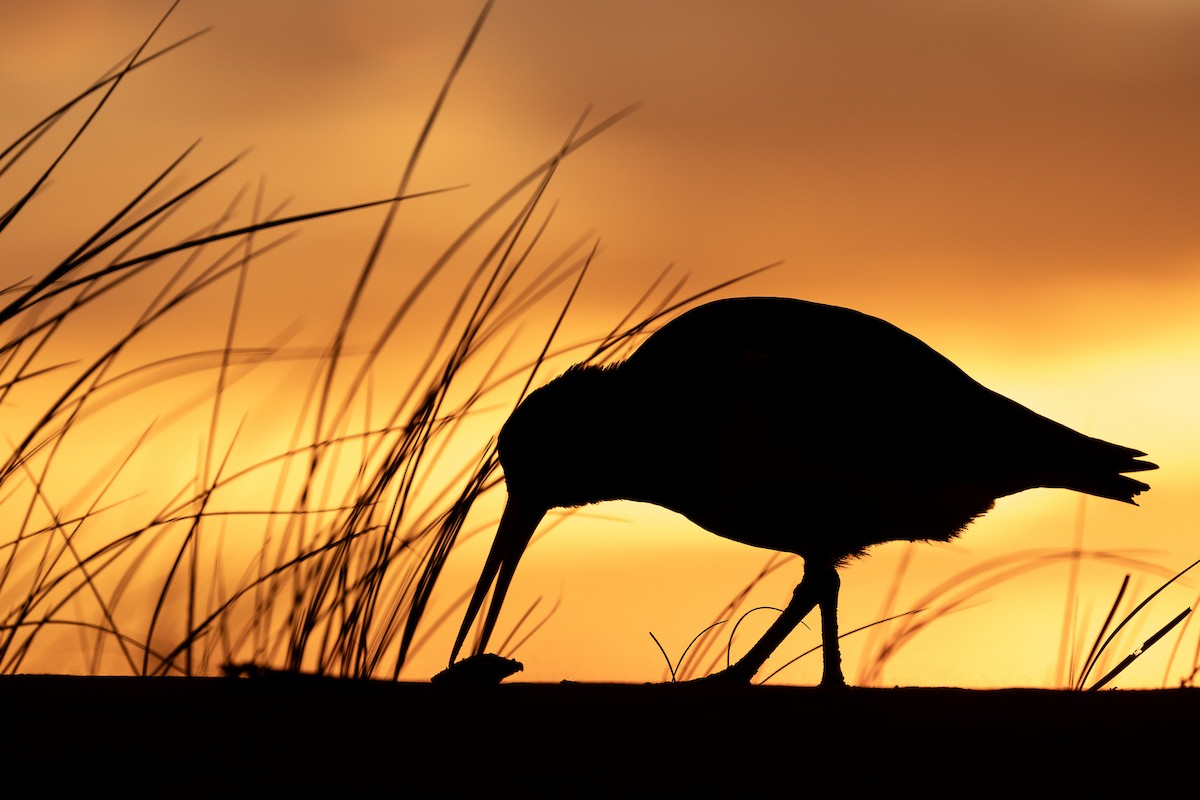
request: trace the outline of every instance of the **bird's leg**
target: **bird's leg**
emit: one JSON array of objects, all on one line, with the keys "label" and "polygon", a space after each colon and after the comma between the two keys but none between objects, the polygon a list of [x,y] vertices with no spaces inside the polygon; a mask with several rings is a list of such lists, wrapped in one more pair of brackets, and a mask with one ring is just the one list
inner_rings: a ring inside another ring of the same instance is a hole
[{"label": "bird's leg", "polygon": [[709,676],[709,680],[733,683],[748,683],[776,649],[814,607],[820,606],[822,620],[823,666],[822,686],[843,686],[836,610],[840,579],[833,564],[806,563],[804,576],[794,591],[792,599],[774,623],[744,656],[727,669]]},{"label": "bird's leg", "polygon": [[840,588],[840,577],[835,568],[829,567],[827,573],[822,577],[823,590],[820,594],[818,601],[820,607],[823,663],[823,671],[820,686],[825,687],[845,687],[845,680],[842,672],[837,611],[837,605]]}]

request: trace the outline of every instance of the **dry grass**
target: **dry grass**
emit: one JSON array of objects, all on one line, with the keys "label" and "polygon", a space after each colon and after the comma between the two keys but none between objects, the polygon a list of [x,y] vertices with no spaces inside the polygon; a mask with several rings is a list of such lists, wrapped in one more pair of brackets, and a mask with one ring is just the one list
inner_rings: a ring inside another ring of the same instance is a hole
[{"label": "dry grass", "polygon": [[[895,599],[906,574],[909,558],[899,560],[884,606],[882,618],[840,634],[842,639],[867,633],[869,637],[860,672],[854,682],[860,686],[881,686],[888,662],[921,633],[948,616],[974,607],[990,590],[1041,569],[1067,564],[1075,575],[1081,562],[1093,561],[1166,580],[1133,605],[1127,595],[1131,573],[1126,575],[1106,616],[1095,631],[1087,656],[1080,657],[1087,632],[1075,615],[1066,616],[1060,638],[1064,644],[1056,673],[1065,677],[1061,688],[1094,691],[1106,687],[1138,658],[1177,629],[1172,650],[1162,681],[1162,687],[1193,687],[1200,668],[1200,643],[1176,666],[1187,638],[1187,624],[1196,601],[1148,634],[1135,624],[1150,616],[1146,608],[1165,589],[1200,564],[1199,560],[1175,572],[1159,564],[1113,552],[1068,549],[1017,552],[983,562],[956,573],[920,596],[911,609],[895,612]],[[708,674],[729,666],[733,662],[737,627],[753,613],[781,613],[781,609],[765,606],[746,608],[756,586],[770,574],[796,561],[796,555],[777,553],[770,556],[759,573],[719,611],[715,620],[694,637],[674,661],[654,634],[650,634],[666,662],[668,680],[674,682]],[[767,684],[797,662],[820,651],[820,644],[795,656],[757,681]],[[1088,682],[1096,671],[1103,671],[1101,678]],[[1116,662],[1117,654],[1127,649],[1130,653]],[[917,545],[909,545],[909,557]]]},{"label": "dry grass", "polygon": [[[456,608],[425,618],[446,557],[458,541],[474,501],[498,486],[494,451],[466,429],[474,416],[510,407],[529,390],[547,359],[598,361],[618,355],[662,317],[727,284],[684,296],[685,281],[658,275],[613,329],[585,341],[561,344],[559,329],[598,250],[584,239],[547,259],[538,250],[554,212],[543,210],[545,192],[562,162],[633,111],[630,107],[592,124],[586,111],[558,148],[463,226],[379,325],[362,318],[362,304],[403,208],[441,190],[411,191],[421,156],[492,7],[486,3],[469,33],[404,163],[394,197],[289,216],[267,208],[261,182],[245,223],[236,223],[251,192],[237,189],[222,214],[183,239],[162,241],[164,225],[235,172],[237,158],[172,191],[194,149],[189,147],[65,258],[7,286],[0,316],[0,403],[29,408],[0,468],[0,499],[15,532],[0,545],[0,673],[15,673],[54,658],[57,670],[152,675],[277,671],[394,679]],[[376,208],[385,212],[352,285],[332,339],[320,350],[287,348],[287,331],[269,345],[242,346],[248,276],[303,223]],[[0,221],[0,235],[23,220],[34,203],[54,203],[53,176],[123,84],[200,33],[154,51],[153,44],[169,10],[131,56],[29,129],[0,154],[0,179],[41,158],[29,185],[2,187],[15,197]],[[249,417],[231,393],[250,370],[293,360],[311,368],[286,448],[248,459],[240,448]],[[121,477],[171,423],[190,425],[200,445],[184,485],[143,487],[160,505],[132,524],[124,512],[132,497],[117,494]],[[149,359],[138,346],[219,287],[232,295],[223,317],[209,321],[222,346]],[[93,477],[78,485],[76,453],[88,449],[92,417],[120,429],[116,411],[147,395],[165,412],[130,429],[110,460],[86,465]],[[376,397],[381,369],[393,385],[396,342],[427,328],[431,292],[440,280],[458,285],[422,355],[405,346],[409,370],[397,396]],[[70,351],[96,314],[128,326],[87,360],[54,361],[51,352]],[[531,351],[519,336],[518,324],[550,313],[553,324]],[[168,380],[181,374],[200,374],[202,391],[179,405]],[[82,117],[59,149],[46,152],[47,133]],[[152,298],[138,311],[127,307],[130,286]],[[64,627],[79,635],[73,654],[60,655]],[[265,487],[247,508],[248,486]],[[482,243],[483,256],[473,261],[463,255]],[[73,497],[58,499],[65,484]]]}]

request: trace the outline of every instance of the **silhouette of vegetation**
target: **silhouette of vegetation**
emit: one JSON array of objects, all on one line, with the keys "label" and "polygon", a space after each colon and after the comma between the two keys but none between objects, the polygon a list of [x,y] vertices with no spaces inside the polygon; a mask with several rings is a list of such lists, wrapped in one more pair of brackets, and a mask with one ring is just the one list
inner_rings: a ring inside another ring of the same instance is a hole
[{"label": "silhouette of vegetation", "polygon": [[[662,654],[667,666],[670,676],[670,683],[678,682],[681,665],[691,649],[710,631],[719,626],[725,624],[728,620],[720,620],[711,624],[695,636],[684,649],[677,661],[673,662],[662,644],[651,631],[650,636]],[[759,609],[751,609],[751,612]]]},{"label": "silhouette of vegetation", "polygon": [[[1117,611],[1128,584],[1130,575],[1126,575],[1109,614],[1097,635],[1096,641],[1085,663],[1076,688],[1083,689],[1091,672],[1101,655],[1123,627],[1127,624],[1156,596],[1172,583],[1200,563],[1196,561],[1173,576],[1143,600],[1108,634],[1108,627]],[[1190,607],[1185,609],[1151,636],[1138,648],[1091,686],[1090,690],[1097,690],[1105,686],[1171,630],[1184,620],[1192,612]]]},{"label": "silhouette of vegetation", "polygon": [[[1200,597],[1145,640],[1139,648],[1107,671],[1104,677],[1087,687],[1087,679],[1093,668],[1105,664],[1109,649],[1119,646],[1118,632],[1146,610],[1151,601],[1170,585],[1200,564],[1196,562],[1173,574],[1164,566],[1118,553],[1080,550],[1022,550],[975,565],[955,574],[917,599],[912,609],[877,620],[841,634],[841,640],[868,630],[887,631],[881,640],[874,640],[866,647],[856,684],[862,686],[881,685],[888,662],[918,635],[940,620],[983,601],[988,591],[1043,568],[1085,560],[1124,567],[1142,573],[1170,577],[1127,613],[1117,628],[1109,630],[1118,613],[1131,577],[1127,574],[1085,660],[1068,671],[1066,688],[1094,691],[1104,687],[1187,618]],[[708,655],[721,640],[718,630],[736,614],[739,624],[750,614],[764,610],[781,611],[771,607],[743,608],[759,584],[772,573],[795,560],[793,555],[772,553],[761,570],[718,614],[718,619],[696,635],[674,665],[656,637],[651,634],[668,664],[669,681],[688,680],[712,673],[731,664],[735,631],[730,633],[723,648],[714,655]],[[800,660],[821,650],[820,644],[799,653],[757,682],[767,683]],[[1177,682],[1181,686],[1193,686],[1200,662],[1200,645],[1196,648],[1189,672]],[[1185,636],[1181,629],[1161,683],[1165,687],[1171,684],[1170,670]],[[912,544],[895,572],[895,584],[902,582],[916,544]],[[1060,635],[1066,643],[1074,639],[1073,620],[1068,619]],[[894,590],[884,610],[893,607]]]},{"label": "silhouette of vegetation", "polygon": [[[257,668],[354,676],[398,675],[413,641],[397,652],[396,635],[408,622],[421,548],[441,524],[455,494],[487,491],[489,474],[446,464],[449,445],[467,419],[519,380],[527,385],[540,362],[563,351],[546,349],[533,361],[504,360],[515,322],[552,299],[558,287],[581,280],[596,253],[581,241],[524,280],[551,215],[540,211],[545,188],[563,160],[627,115],[629,108],[588,126],[584,117],[560,148],[481,212],[422,274],[366,349],[350,358],[350,332],[400,206],[434,192],[409,190],[420,156],[450,89],[491,9],[485,4],[453,66],[407,160],[394,197],[284,217],[279,209],[263,211],[265,189],[259,187],[249,224],[232,224],[245,191],[236,193],[225,212],[194,236],[164,244],[154,243],[162,224],[232,171],[236,159],[173,192],[165,192],[195,148],[191,146],[66,258],[35,276],[4,288],[1,400],[10,404],[35,390],[54,392],[12,445],[0,473],[6,513],[25,505],[17,533],[0,548],[0,672],[19,672],[49,631],[66,625],[86,634],[89,670],[100,670],[113,646],[126,670],[135,674],[204,674],[215,659],[243,672]],[[326,351],[237,346],[248,271],[289,236],[262,241],[278,228],[375,207],[388,209]],[[81,420],[124,404],[134,391],[152,391],[175,376],[212,370],[213,392],[147,422],[99,474],[83,512],[64,514],[54,499],[65,444],[79,438]],[[109,490],[156,432],[206,404],[211,408],[192,489],[185,487],[137,528],[115,535],[103,530],[106,515],[127,501],[109,499]],[[250,368],[289,359],[316,365],[288,450],[258,462],[235,466],[233,457],[244,421],[222,446],[231,389]],[[0,218],[0,234],[24,216],[33,204],[53,199],[49,180],[125,79],[199,35],[195,34],[151,53],[151,44],[174,5],[130,57],[24,133],[0,154],[0,177],[29,162],[50,131],[80,112],[86,117]],[[371,425],[373,369],[425,293],[473,238],[494,236],[482,262],[474,265],[406,391],[379,426]],[[235,284],[222,347],[126,366],[136,345],[179,309],[218,285]],[[137,282],[161,286],[126,331],[90,361],[45,362],[63,332],[116,290]],[[239,539],[258,535],[262,548],[235,584],[226,586],[226,525],[237,520]],[[226,498],[265,476],[275,476],[272,503],[266,511],[239,508]],[[368,423],[355,431],[350,417],[362,410]],[[658,294],[669,303],[679,286]],[[492,366],[465,375],[478,362]],[[142,597],[152,592],[148,617]]]}]

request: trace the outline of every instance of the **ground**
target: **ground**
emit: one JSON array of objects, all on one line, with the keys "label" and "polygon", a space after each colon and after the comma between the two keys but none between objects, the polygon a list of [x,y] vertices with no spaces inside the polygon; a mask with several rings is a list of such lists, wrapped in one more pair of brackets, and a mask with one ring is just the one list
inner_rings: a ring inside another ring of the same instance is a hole
[{"label": "ground", "polygon": [[835,790],[916,791],[928,796],[994,791],[1165,789],[1195,784],[1200,691],[1193,689],[1083,693],[1023,689],[986,691],[927,688],[821,690],[808,688],[689,685],[527,684],[467,687],[277,676],[203,679],[13,676],[0,678],[1,746],[11,783],[25,777],[53,796],[71,788],[120,791],[122,796],[357,796],[468,795],[555,797],[600,796],[798,796]]}]

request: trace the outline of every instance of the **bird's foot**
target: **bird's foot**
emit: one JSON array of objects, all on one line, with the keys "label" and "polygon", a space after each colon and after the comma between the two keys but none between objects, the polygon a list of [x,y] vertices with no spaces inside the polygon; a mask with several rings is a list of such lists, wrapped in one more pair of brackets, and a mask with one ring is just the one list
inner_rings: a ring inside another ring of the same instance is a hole
[{"label": "bird's foot", "polygon": [[723,670],[689,681],[689,683],[702,683],[722,685],[749,685],[754,674],[738,668],[736,664]]},{"label": "bird's foot", "polygon": [[824,675],[817,688],[828,690],[838,690],[845,689],[847,685],[841,673],[834,675]]}]

